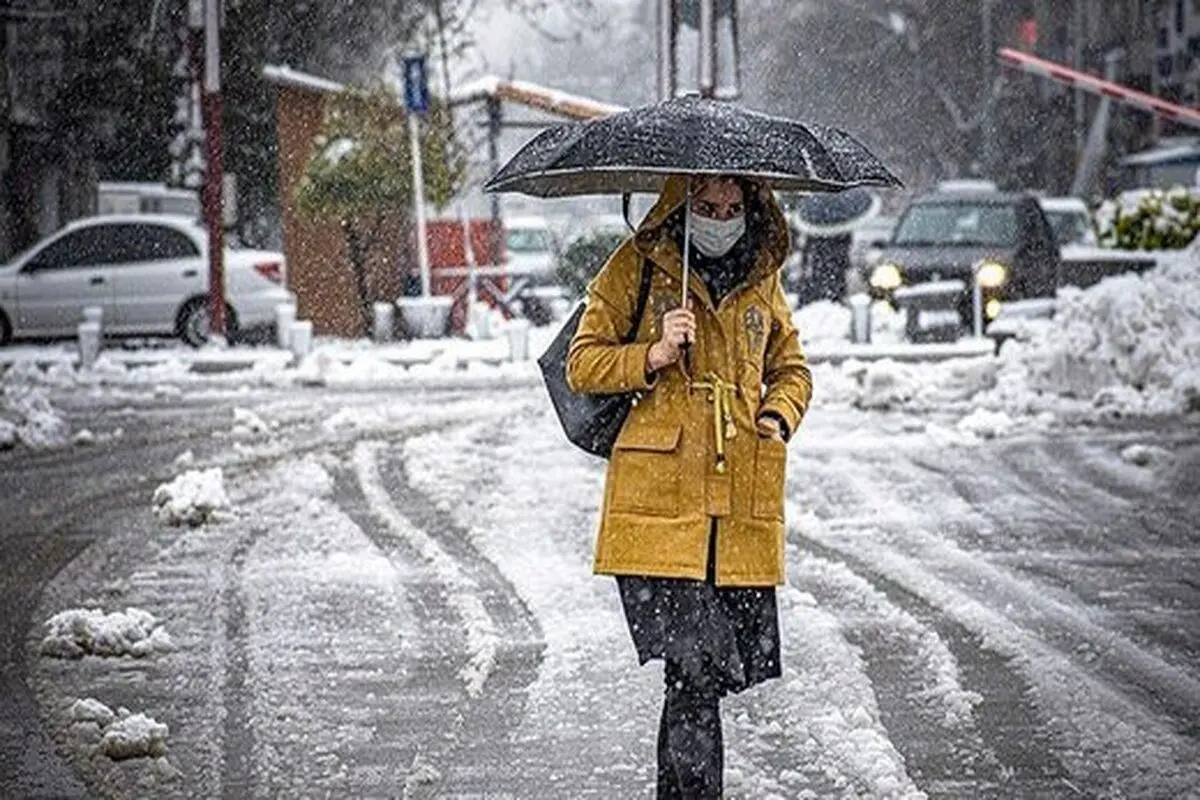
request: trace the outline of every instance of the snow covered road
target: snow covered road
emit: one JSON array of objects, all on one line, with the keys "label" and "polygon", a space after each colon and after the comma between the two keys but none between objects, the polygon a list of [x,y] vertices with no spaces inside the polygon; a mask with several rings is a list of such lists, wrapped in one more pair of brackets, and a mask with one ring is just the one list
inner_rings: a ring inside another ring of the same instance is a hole
[{"label": "snow covered road", "polygon": [[[4,594],[18,614],[5,642],[15,675],[33,686],[47,727],[92,792],[119,796],[650,797],[662,670],[637,667],[612,582],[590,576],[590,552],[603,466],[565,445],[537,387],[476,389],[219,393],[195,401],[106,406],[103,400],[77,400],[75,415],[98,430],[119,415],[125,435],[95,450],[5,456],[3,498],[25,498],[4,541]],[[1200,430],[1187,421],[1022,432],[988,441],[961,435],[946,420],[828,406],[813,410],[789,462],[789,584],[780,591],[785,677],[726,702],[727,782],[730,797],[1183,797],[1200,788],[1200,558],[1195,521],[1200,510]],[[61,660],[38,655],[43,622],[61,610],[77,607],[142,608],[161,620],[175,646],[142,658]],[[115,761],[92,754],[68,718],[71,702],[88,696],[168,724],[166,759]],[[230,508],[199,528],[167,526],[150,512],[154,486],[200,467],[221,467]],[[33,778],[0,766],[0,794]],[[44,502],[50,480],[63,487],[60,504]]]}]

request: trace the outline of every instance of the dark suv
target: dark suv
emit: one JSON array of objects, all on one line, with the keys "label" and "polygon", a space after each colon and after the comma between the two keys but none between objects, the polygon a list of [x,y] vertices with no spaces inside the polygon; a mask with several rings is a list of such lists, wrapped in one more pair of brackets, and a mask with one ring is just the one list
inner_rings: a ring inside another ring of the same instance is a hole
[{"label": "dark suv", "polygon": [[986,327],[1008,301],[1053,296],[1060,279],[1060,252],[1053,232],[1034,195],[985,190],[939,191],[914,198],[899,220],[889,242],[881,250],[866,278],[874,297],[887,299],[907,312],[906,332],[912,341],[952,340],[975,327],[974,291],[979,287],[981,327]]}]

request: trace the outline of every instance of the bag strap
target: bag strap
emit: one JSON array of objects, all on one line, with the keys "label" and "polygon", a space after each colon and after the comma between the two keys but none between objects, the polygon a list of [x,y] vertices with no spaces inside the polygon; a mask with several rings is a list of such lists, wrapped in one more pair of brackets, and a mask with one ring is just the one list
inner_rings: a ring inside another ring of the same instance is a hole
[{"label": "bag strap", "polygon": [[653,272],[652,265],[648,258],[643,258],[641,272],[638,298],[629,332],[622,339],[622,344],[630,344],[635,340],[643,318],[649,295]]}]

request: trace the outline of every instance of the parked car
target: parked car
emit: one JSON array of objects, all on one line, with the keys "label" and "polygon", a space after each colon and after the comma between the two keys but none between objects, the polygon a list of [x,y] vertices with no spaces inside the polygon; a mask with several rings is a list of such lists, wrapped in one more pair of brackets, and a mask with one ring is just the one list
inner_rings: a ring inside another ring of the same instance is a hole
[{"label": "parked car", "polygon": [[553,319],[553,305],[564,293],[556,274],[558,255],[557,240],[546,218],[530,216],[509,218],[504,221],[506,253],[505,269],[514,303],[522,315],[536,325],[545,325]]},{"label": "parked car", "polygon": [[1071,245],[1082,245],[1093,246],[1098,243],[1091,214],[1085,202],[1081,198],[1069,197],[1039,197],[1038,203],[1051,226],[1060,247]]},{"label": "parked car", "polygon": [[542,217],[517,217],[504,220],[506,251],[507,255],[506,270],[510,278],[522,277],[535,284],[540,285],[553,282],[555,261],[557,253],[556,240],[546,219]]},{"label": "parked car", "polygon": [[[197,347],[208,339],[208,249],[206,229],[193,217],[164,214],[92,216],[71,223],[0,268],[0,345],[19,338],[57,338],[74,336],[85,307],[102,307],[104,335],[174,335]],[[281,253],[246,249],[231,241],[224,254],[228,331],[233,334],[271,327],[277,305],[295,300],[284,287],[285,261]]]},{"label": "parked car", "polygon": [[906,332],[911,340],[953,340],[974,325],[973,288],[980,286],[983,325],[998,316],[1005,302],[1033,297],[1052,296],[1060,280],[1060,251],[1052,230],[1035,197],[1022,193],[1004,193],[982,186],[940,190],[914,198],[903,213],[892,236],[869,275],[868,282],[874,297],[891,300],[907,313]]}]

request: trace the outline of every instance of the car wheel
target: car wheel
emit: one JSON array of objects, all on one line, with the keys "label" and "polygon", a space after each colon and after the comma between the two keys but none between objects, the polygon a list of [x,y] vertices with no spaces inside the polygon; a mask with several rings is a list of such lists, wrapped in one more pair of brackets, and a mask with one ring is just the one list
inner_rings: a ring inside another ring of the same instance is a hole
[{"label": "car wheel", "polygon": [[6,346],[11,343],[13,335],[12,326],[7,316],[4,312],[0,311],[0,347]]},{"label": "car wheel", "polygon": [[[176,324],[176,335],[185,343],[193,347],[200,347],[209,341],[209,323],[208,302],[206,298],[193,298],[180,309]],[[227,339],[232,339],[236,331],[236,318],[232,308],[226,303],[226,317]]]}]

